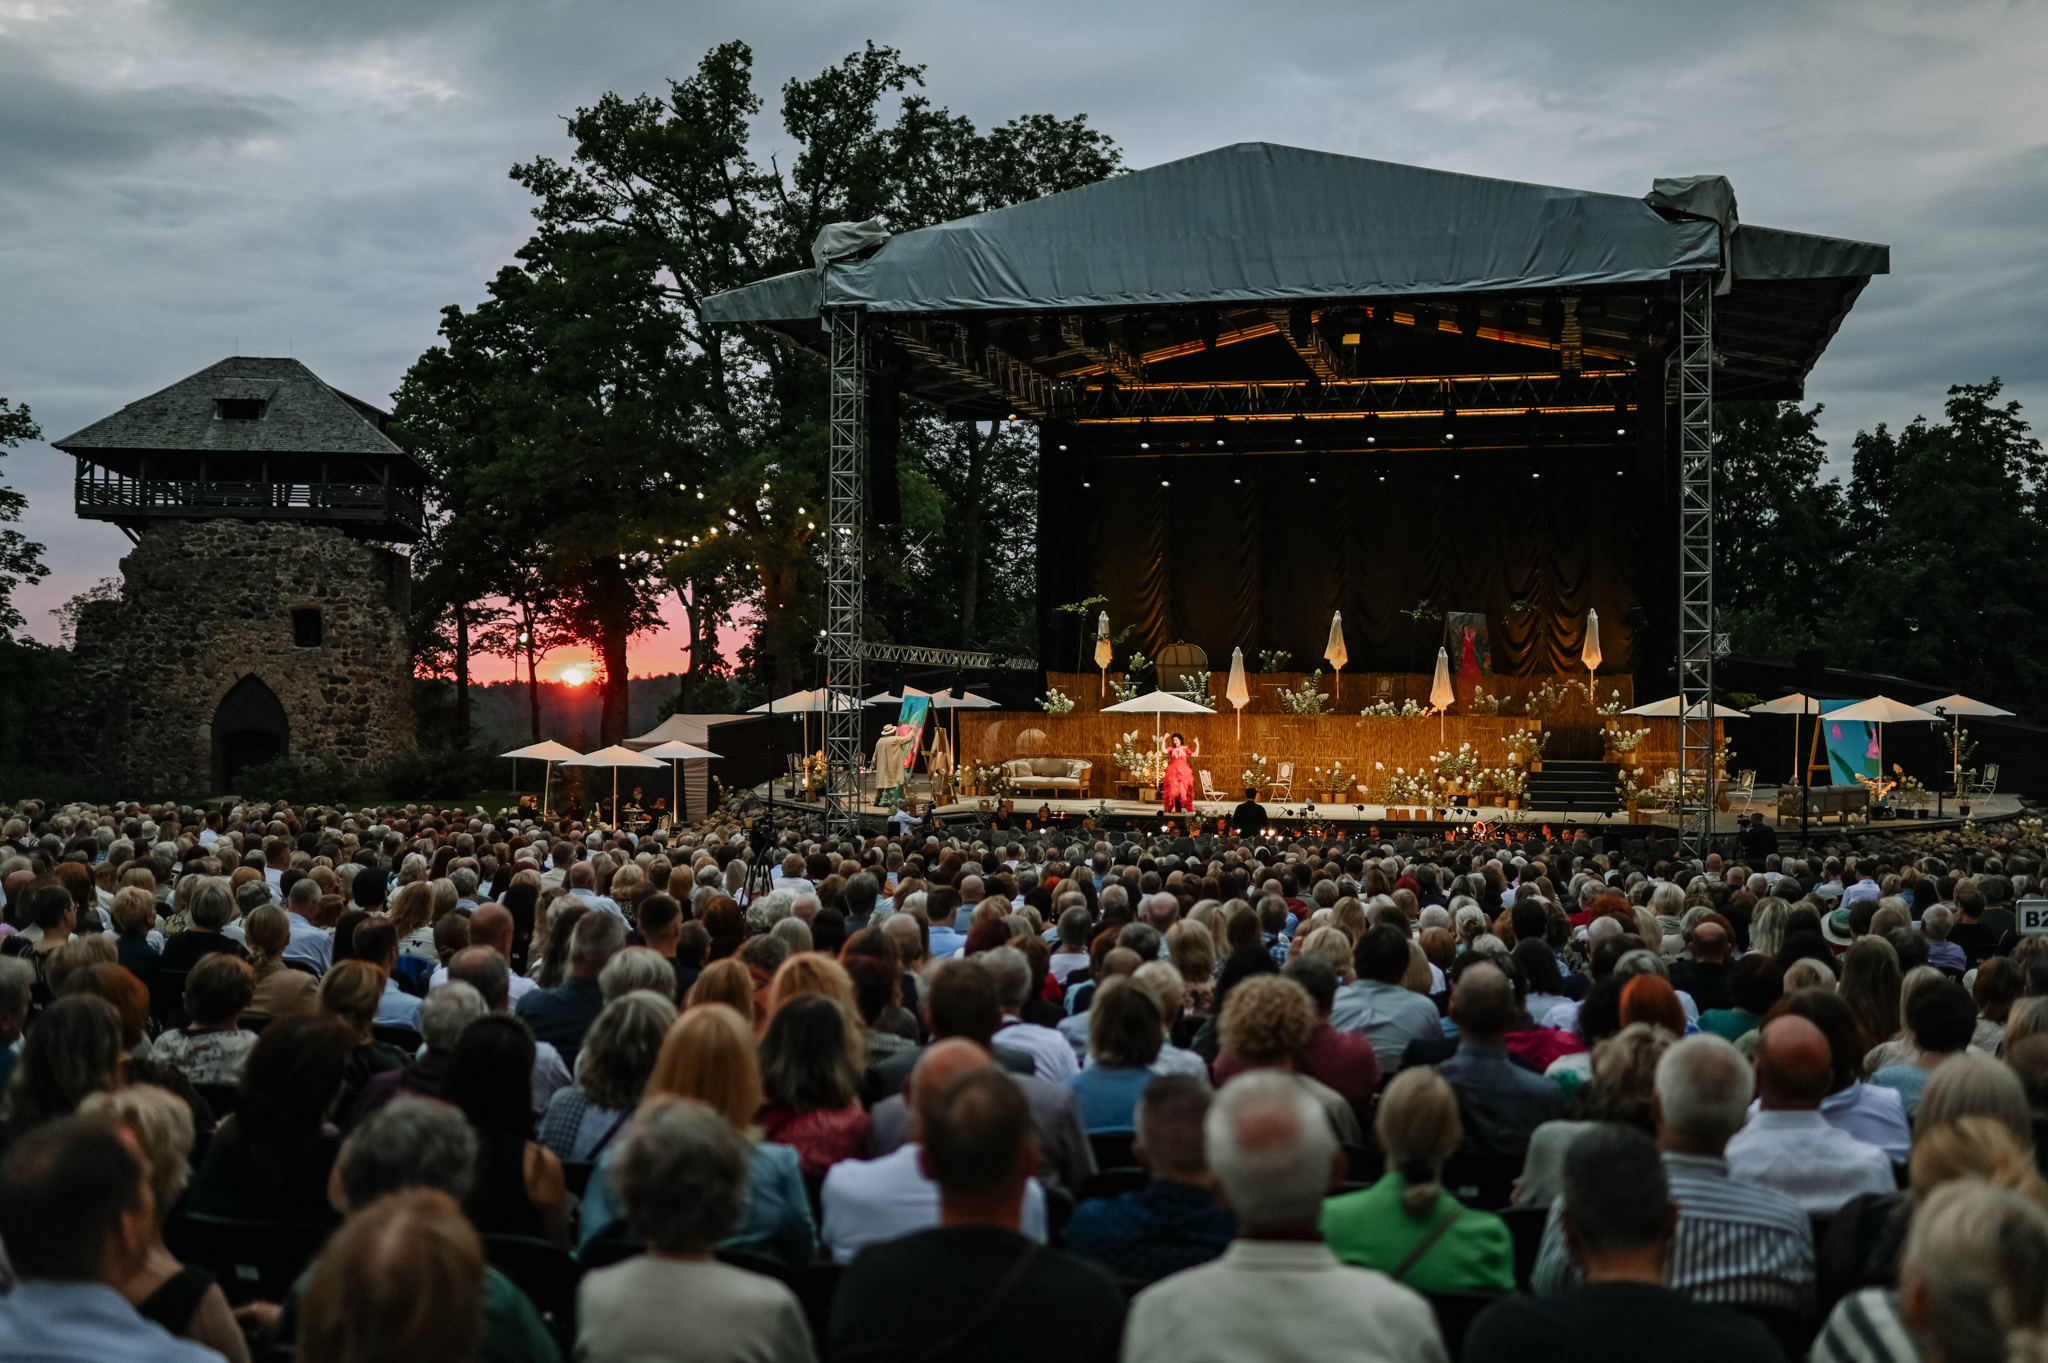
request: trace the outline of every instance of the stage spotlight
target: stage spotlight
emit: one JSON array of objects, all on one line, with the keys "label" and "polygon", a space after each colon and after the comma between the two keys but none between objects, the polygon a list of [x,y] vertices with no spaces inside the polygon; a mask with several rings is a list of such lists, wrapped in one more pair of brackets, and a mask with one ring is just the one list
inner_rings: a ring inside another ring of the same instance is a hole
[{"label": "stage spotlight", "polygon": [[1140,442],[1139,447],[1142,450],[1149,450],[1150,447],[1149,442]]},{"label": "stage spotlight", "polygon": [[1084,480],[1081,484],[1082,489],[1090,489],[1093,485],[1088,481]]},{"label": "stage spotlight", "polygon": [[1455,408],[1446,407],[1442,413],[1442,442],[1447,445],[1454,444],[1457,439],[1457,430],[1458,414]]},{"label": "stage spotlight", "polygon": [[1222,440],[1219,440],[1214,443],[1216,443],[1216,447],[1220,449],[1225,447],[1226,442]]},{"label": "stage spotlight", "polygon": [[1170,480],[1166,479],[1162,479],[1160,484],[1163,489],[1171,486]]},{"label": "stage spotlight", "polygon": [[1365,433],[1364,442],[1368,447],[1375,446],[1377,442],[1376,435],[1379,423],[1377,413],[1367,412],[1362,416],[1362,425]]}]

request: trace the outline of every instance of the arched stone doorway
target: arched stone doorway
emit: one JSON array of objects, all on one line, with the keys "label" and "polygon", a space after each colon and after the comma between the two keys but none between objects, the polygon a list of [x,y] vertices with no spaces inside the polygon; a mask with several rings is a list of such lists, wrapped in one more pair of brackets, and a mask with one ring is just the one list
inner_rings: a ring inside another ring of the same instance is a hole
[{"label": "arched stone doorway", "polygon": [[212,721],[212,785],[217,792],[226,792],[242,770],[289,753],[289,723],[283,706],[271,688],[252,673],[239,680],[222,699]]}]

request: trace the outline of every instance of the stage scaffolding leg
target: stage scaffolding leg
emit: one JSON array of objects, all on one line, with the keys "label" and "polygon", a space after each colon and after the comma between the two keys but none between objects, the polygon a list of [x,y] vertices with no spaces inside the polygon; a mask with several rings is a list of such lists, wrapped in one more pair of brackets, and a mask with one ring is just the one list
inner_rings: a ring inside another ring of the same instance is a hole
[{"label": "stage scaffolding leg", "polygon": [[1679,691],[1681,707],[1679,837],[1683,856],[1704,858],[1710,849],[1715,807],[1714,699],[1715,625],[1712,466],[1713,276],[1707,272],[1679,276],[1678,364],[1680,537]]},{"label": "stage scaffolding leg", "polygon": [[828,833],[851,831],[856,825],[860,790],[862,669],[864,472],[867,436],[864,316],[858,308],[839,308],[826,312],[829,331],[830,439],[827,512],[825,645],[827,708],[823,716],[824,748],[828,765],[825,810]]}]

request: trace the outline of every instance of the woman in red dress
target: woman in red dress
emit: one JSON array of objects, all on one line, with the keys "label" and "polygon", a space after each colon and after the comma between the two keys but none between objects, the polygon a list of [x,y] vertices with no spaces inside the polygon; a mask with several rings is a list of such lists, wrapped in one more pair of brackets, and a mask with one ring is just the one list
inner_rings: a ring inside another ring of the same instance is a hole
[{"label": "woman in red dress", "polygon": [[1199,757],[1199,739],[1191,749],[1184,742],[1182,735],[1174,733],[1165,752],[1168,759],[1161,786],[1164,813],[1193,813],[1194,776],[1190,763],[1190,757]]}]

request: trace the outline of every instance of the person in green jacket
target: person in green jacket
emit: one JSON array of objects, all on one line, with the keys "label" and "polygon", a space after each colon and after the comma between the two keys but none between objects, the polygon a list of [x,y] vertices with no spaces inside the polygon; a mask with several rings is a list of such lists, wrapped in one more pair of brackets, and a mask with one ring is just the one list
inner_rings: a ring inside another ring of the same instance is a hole
[{"label": "person in green jacket", "polygon": [[1505,1223],[1493,1213],[1466,1208],[1440,1183],[1441,1167],[1463,1138],[1457,1098],[1449,1083],[1430,1068],[1416,1067],[1401,1071],[1381,1095],[1374,1130],[1386,1155],[1387,1173],[1373,1186],[1325,1200],[1320,1223],[1325,1241],[1341,1261],[1381,1271],[1418,1292],[1479,1295],[1512,1293],[1515,1286],[1512,1237]]}]

